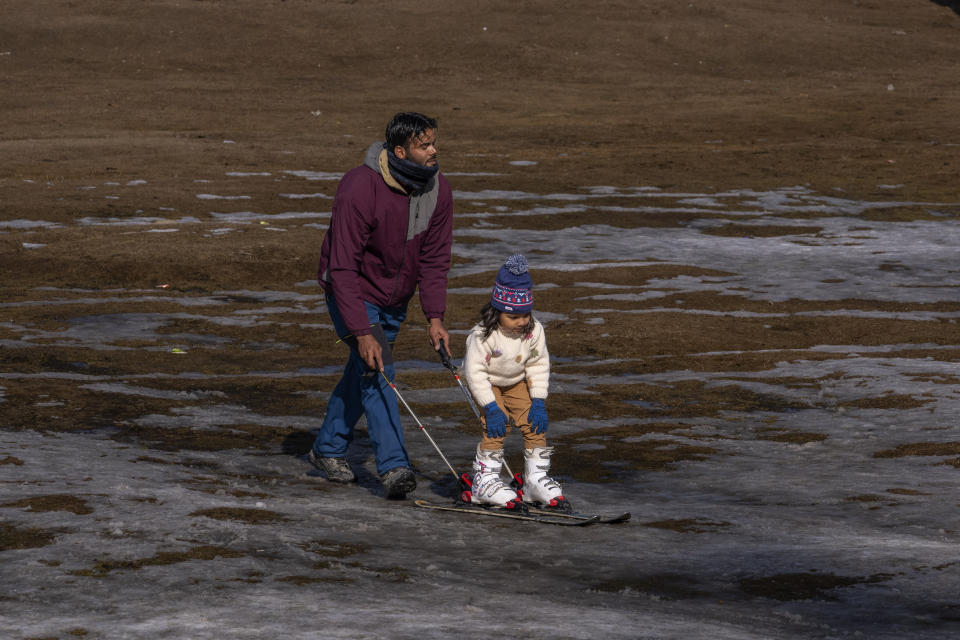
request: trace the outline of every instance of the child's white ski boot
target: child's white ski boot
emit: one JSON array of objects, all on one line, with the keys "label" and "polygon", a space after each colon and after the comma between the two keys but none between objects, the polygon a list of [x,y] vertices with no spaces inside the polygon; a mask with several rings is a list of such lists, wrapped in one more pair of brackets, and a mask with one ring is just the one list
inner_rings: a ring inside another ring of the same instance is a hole
[{"label": "child's white ski boot", "polygon": [[478,445],[477,452],[473,465],[474,474],[469,501],[475,504],[486,505],[492,505],[510,509],[525,510],[516,492],[501,480],[500,476],[503,463],[503,451],[481,450]]},{"label": "child's white ski boot", "polygon": [[562,494],[561,485],[548,475],[553,447],[539,447],[532,449],[524,449],[525,468],[522,485],[522,501],[530,503],[539,504],[541,508],[560,511],[568,513],[572,511],[572,507]]}]

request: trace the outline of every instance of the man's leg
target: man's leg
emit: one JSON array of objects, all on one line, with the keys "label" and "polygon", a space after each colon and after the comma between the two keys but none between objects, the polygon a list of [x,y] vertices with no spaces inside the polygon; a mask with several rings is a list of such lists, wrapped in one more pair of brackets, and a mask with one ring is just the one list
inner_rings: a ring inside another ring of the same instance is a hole
[{"label": "man's leg", "polygon": [[[343,375],[328,400],[327,408],[323,422],[313,446],[314,454],[319,457],[330,457],[339,458],[344,457],[347,448],[353,437],[353,429],[362,413],[361,384],[364,368],[362,361],[355,352],[351,350]],[[332,296],[327,295],[328,310],[338,336],[344,336],[348,333]]]},{"label": "man's leg", "polygon": [[353,429],[360,417],[362,410],[359,375],[352,354],[340,380],[329,398],[324,419],[313,446],[314,453],[321,457],[344,457],[349,444],[353,438]]},{"label": "man's leg", "polygon": [[[363,380],[361,387],[361,395],[378,474],[382,476],[392,469],[399,467],[409,467],[410,463],[405,447],[404,438],[396,395],[384,378],[379,373]],[[367,309],[372,323],[380,324],[389,347],[394,343],[406,314],[406,308],[379,308],[367,302]],[[395,370],[390,357],[385,359],[391,363],[384,366],[384,373],[390,381],[395,381]]]}]

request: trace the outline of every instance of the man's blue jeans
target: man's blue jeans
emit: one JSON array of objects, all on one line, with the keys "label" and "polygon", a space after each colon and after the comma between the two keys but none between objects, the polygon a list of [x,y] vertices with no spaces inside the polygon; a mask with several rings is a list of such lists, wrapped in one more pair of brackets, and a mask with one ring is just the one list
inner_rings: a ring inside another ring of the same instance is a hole
[{"label": "man's blue jeans", "polygon": [[[336,386],[328,402],[325,418],[313,446],[314,452],[320,457],[343,457],[354,434],[354,428],[361,415],[365,415],[378,473],[382,474],[396,467],[410,467],[410,462],[406,451],[396,395],[381,375],[365,375],[369,370],[354,349],[350,349],[350,355],[342,377]],[[406,316],[406,307],[381,308],[365,301],[370,324],[380,323],[388,342],[392,345]],[[349,334],[332,295],[328,294],[326,298],[328,310],[338,336],[342,338]],[[393,382],[395,374],[391,364],[384,367],[384,373]]]}]

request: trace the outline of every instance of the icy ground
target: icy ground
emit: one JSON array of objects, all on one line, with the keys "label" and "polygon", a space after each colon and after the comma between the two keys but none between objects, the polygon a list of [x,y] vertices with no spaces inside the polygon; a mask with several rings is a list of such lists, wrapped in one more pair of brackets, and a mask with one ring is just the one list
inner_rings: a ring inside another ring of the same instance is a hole
[{"label": "icy ground", "polygon": [[[634,519],[628,525],[563,528],[433,512],[383,499],[373,473],[368,440],[359,437],[349,456],[363,472],[359,487],[340,488],[307,474],[307,464],[283,451],[162,452],[116,442],[105,435],[0,430],[0,524],[51,538],[36,547],[0,550],[0,638],[303,638],[693,638],[741,640],[812,638],[956,638],[960,632],[960,568],[958,522],[960,471],[948,460],[960,454],[956,357],[902,357],[903,344],[864,348],[855,344],[815,347],[844,354],[840,360],[787,359],[771,371],[700,374],[687,371],[612,377],[610,384],[654,384],[694,378],[778,394],[799,408],[774,413],[725,411],[714,417],[689,419],[689,431],[655,436],[697,446],[706,438],[719,453],[678,464],[669,472],[623,472],[616,484],[567,483],[565,492],[578,507],[609,513],[630,510]],[[794,188],[769,193],[677,194],[597,187],[568,194],[481,192],[457,194],[458,199],[521,215],[588,210],[594,198],[623,200],[617,211],[651,212],[658,206],[697,213],[697,221],[685,227],[624,229],[597,225],[552,231],[546,256],[543,232],[483,228],[484,213],[457,237],[485,236],[491,243],[456,243],[456,256],[479,260],[478,271],[515,250],[538,255],[539,269],[579,270],[592,265],[664,262],[733,272],[734,278],[680,277],[624,290],[600,288],[582,311],[597,320],[627,311],[604,308],[604,300],[650,300],[669,290],[730,292],[760,300],[869,300],[914,303],[956,302],[959,298],[957,204],[856,202]],[[134,332],[141,337],[163,323],[163,318],[133,314],[75,326],[54,336],[32,327],[2,346],[14,350],[46,339],[95,349]],[[241,406],[212,404],[196,396],[171,415],[144,415],[142,425],[319,425],[319,416],[262,417]],[[421,477],[415,497],[443,500],[450,475],[422,435],[409,427],[407,441]],[[309,322],[325,321],[315,289],[289,282],[289,290],[262,297],[262,315],[295,307],[317,312]],[[728,223],[734,215],[744,224],[823,227],[817,235],[720,237],[702,232]],[[77,382],[122,398],[165,393],[143,380],[76,374]],[[421,415],[449,459],[465,467],[475,443]],[[956,322],[956,311],[842,310],[801,312]],[[931,214],[926,220],[901,222],[864,219],[863,212],[891,206],[919,207]],[[855,401],[888,394],[921,398],[914,409],[857,408]],[[557,394],[604,382],[600,367],[596,376],[557,375],[550,389]],[[410,391],[407,401],[463,401],[453,385],[427,392]],[[816,434],[804,442],[744,437],[775,422],[778,432]],[[551,434],[573,433],[610,424],[553,419]],[[934,455],[875,456],[908,443],[928,443]],[[6,366],[0,375],[0,404],[5,386],[26,376]],[[47,510],[39,497],[74,496],[74,502]],[[208,300],[184,300],[184,313],[202,315]],[[400,362],[398,379],[407,371],[434,363]],[[224,216],[223,224],[245,224],[244,215]],[[910,345],[949,352],[955,344]]]}]

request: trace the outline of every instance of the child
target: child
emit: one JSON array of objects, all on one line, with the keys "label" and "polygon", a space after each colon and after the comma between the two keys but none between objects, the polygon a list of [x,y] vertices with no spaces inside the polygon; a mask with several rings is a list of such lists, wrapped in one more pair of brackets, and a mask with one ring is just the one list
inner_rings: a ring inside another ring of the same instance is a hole
[{"label": "child", "polygon": [[547,475],[553,449],[546,446],[547,417],[545,405],[548,389],[550,367],[543,326],[531,316],[533,304],[532,282],[524,255],[516,254],[507,259],[499,271],[490,300],[481,310],[481,320],[467,337],[463,373],[472,396],[483,409],[485,430],[475,453],[472,502],[522,510],[516,492],[500,479],[504,450],[504,440],[512,425],[521,429],[524,442],[524,468],[523,501],[537,503],[547,508],[570,511],[570,505],[562,495],[560,485]]}]

